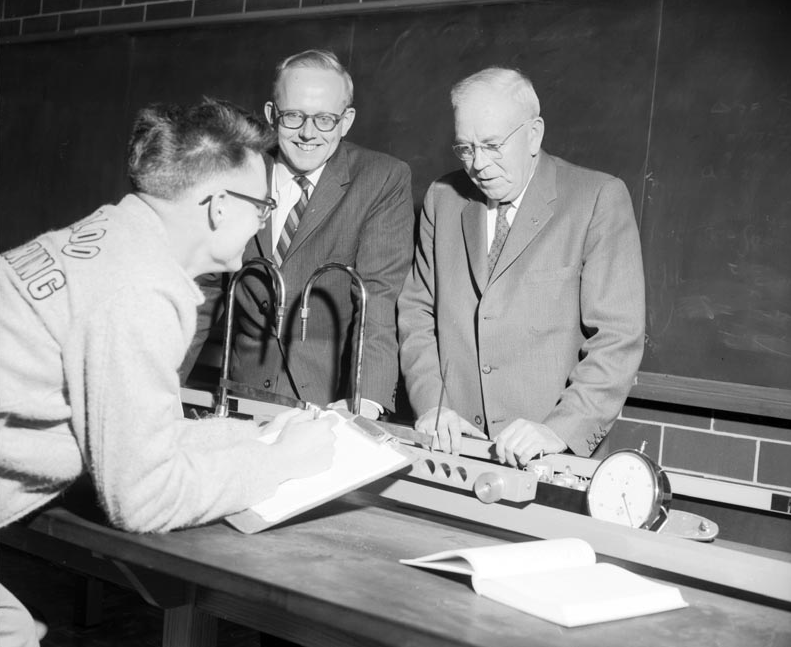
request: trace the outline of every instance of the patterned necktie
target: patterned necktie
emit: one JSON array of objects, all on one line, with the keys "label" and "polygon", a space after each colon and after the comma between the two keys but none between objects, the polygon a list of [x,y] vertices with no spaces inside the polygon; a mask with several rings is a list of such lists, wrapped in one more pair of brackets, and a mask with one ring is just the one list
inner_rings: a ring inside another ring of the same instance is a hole
[{"label": "patterned necktie", "polygon": [[298,183],[302,191],[298,201],[291,210],[288,215],[274,252],[275,261],[280,266],[283,260],[297,230],[299,222],[304,212],[308,202],[308,191],[311,184],[310,180],[304,176],[294,176],[294,180]]},{"label": "patterned necktie", "polygon": [[512,206],[510,202],[503,202],[498,204],[497,209],[497,214],[494,238],[491,245],[488,256],[488,271],[490,277],[499,257],[510,228],[506,215],[508,211]]}]

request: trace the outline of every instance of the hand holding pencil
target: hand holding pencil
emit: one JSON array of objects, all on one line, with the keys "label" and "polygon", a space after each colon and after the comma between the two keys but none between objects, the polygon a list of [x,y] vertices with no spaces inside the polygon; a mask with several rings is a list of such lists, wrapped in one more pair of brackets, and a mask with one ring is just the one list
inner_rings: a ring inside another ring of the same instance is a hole
[{"label": "hand holding pencil", "polygon": [[462,435],[485,439],[487,438],[486,434],[471,423],[460,416],[457,412],[446,405],[446,383],[448,366],[447,361],[441,373],[442,384],[439,399],[438,406],[429,410],[420,416],[415,423],[415,429],[433,436],[435,440],[431,448],[437,448],[445,452],[456,454],[460,452]]}]

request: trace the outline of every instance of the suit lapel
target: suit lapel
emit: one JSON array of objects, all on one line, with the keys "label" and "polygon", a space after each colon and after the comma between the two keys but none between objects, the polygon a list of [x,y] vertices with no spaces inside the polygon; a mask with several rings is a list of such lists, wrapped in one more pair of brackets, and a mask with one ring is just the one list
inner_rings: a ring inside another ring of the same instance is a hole
[{"label": "suit lapel", "polygon": [[479,199],[473,199],[468,202],[462,212],[462,227],[465,244],[470,266],[479,291],[482,292],[488,281],[487,219],[486,214],[487,209],[482,194]]},{"label": "suit lapel", "polygon": [[554,213],[550,205],[556,198],[556,168],[554,163],[548,155],[541,151],[536,171],[524,195],[490,280],[493,281],[507,269],[526,249],[551,218]]},{"label": "suit lapel", "polygon": [[287,251],[284,261],[294,253],[329,216],[346,192],[349,182],[349,167],[347,151],[342,141],[337,151],[328,161],[317,185],[313,190],[305,211],[301,219],[295,235]]}]

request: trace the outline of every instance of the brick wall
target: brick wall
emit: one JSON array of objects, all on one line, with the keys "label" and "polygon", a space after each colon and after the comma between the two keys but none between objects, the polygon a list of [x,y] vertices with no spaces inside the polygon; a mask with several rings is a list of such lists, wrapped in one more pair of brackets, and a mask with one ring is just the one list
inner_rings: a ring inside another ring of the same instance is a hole
[{"label": "brick wall", "polygon": [[758,512],[748,507],[718,503],[699,498],[674,495],[671,508],[700,515],[718,523],[720,538],[787,552],[791,551],[791,535],[789,531],[789,497],[791,493],[791,420],[763,416],[738,414],[697,407],[677,405],[629,398],[612,430],[593,455],[600,459],[613,451],[625,448],[638,448],[646,441],[646,453],[670,471],[702,476],[716,480],[765,488],[772,492],[772,512]]},{"label": "brick wall", "polygon": [[[216,20],[240,19],[269,16],[290,16],[322,12],[332,13],[364,11],[400,7],[452,4],[470,4],[473,0],[0,0],[2,7],[0,14],[0,42],[46,38],[117,29],[138,28],[142,25],[165,26],[167,21],[193,22],[198,23]],[[485,4],[486,0],[478,0],[477,4]]]},{"label": "brick wall", "polygon": [[666,468],[676,471],[700,474],[728,481],[791,489],[791,420],[747,415],[694,407],[629,399],[610,433],[597,450],[595,456],[600,458],[610,452],[627,447],[639,448],[643,440],[647,442],[646,452]]},{"label": "brick wall", "polygon": [[[0,37],[36,36],[58,34],[69,34],[79,29],[147,23],[176,19],[193,19],[203,17],[283,9],[292,9],[333,3],[326,0],[2,0],[2,18],[0,22]],[[348,2],[357,4],[362,0],[348,0]]]}]

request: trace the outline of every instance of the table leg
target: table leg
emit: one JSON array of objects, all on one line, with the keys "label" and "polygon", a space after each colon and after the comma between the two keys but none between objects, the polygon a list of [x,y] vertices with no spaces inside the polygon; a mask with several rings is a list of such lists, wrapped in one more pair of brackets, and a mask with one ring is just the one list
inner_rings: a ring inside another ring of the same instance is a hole
[{"label": "table leg", "polygon": [[201,611],[191,604],[185,605],[164,610],[163,647],[215,647],[217,638],[217,618]]},{"label": "table leg", "polygon": [[74,613],[74,621],[78,626],[85,627],[90,627],[98,625],[102,621],[103,609],[103,581],[95,577],[89,576],[81,577],[76,595]]}]

